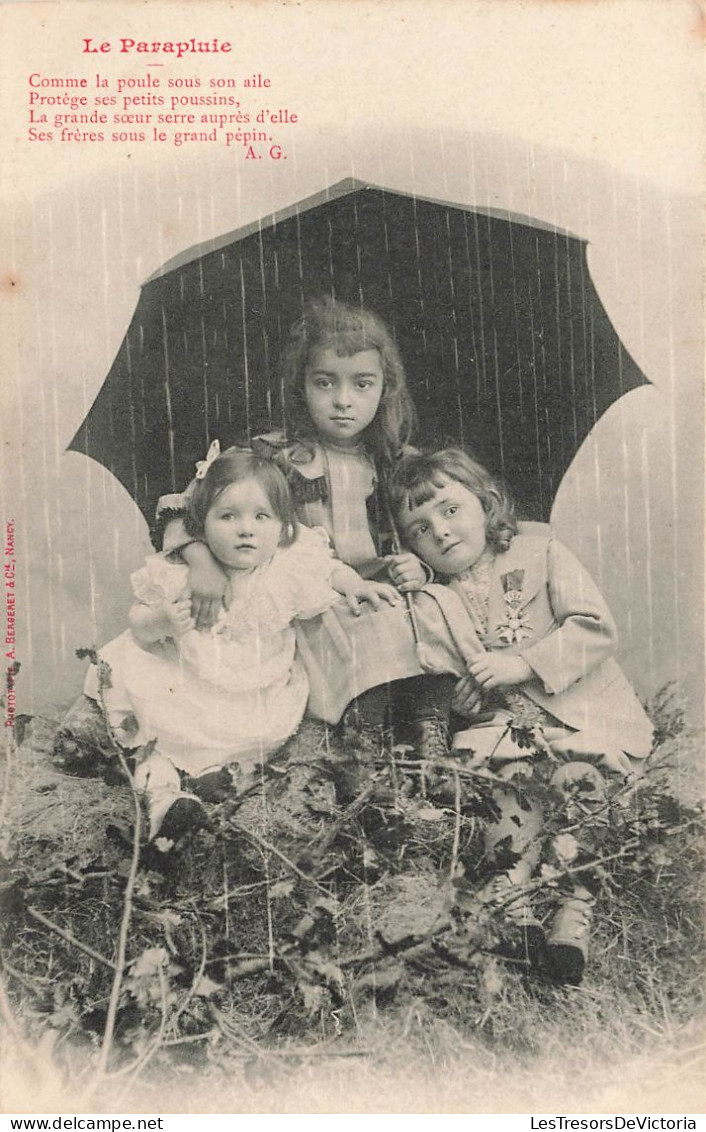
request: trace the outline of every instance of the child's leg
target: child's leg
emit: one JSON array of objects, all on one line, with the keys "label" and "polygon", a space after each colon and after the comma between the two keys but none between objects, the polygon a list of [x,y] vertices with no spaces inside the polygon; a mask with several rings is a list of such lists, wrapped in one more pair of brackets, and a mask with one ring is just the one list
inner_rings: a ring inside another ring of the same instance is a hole
[{"label": "child's leg", "polygon": [[546,960],[550,972],[557,981],[577,986],[581,981],[587,960],[595,899],[591,892],[585,886],[577,885],[569,896],[563,898],[553,919],[550,933],[547,939]]},{"label": "child's leg", "polygon": [[364,744],[368,741],[379,750],[384,744],[384,728],[389,719],[397,734],[409,736],[421,759],[446,758],[449,750],[449,722],[451,714],[451,705],[458,678],[451,674],[424,674],[373,687],[351,701],[343,717],[344,727],[353,729]]},{"label": "child's leg", "polygon": [[[546,960],[551,975],[558,981],[572,985],[580,984],[588,956],[595,897],[584,884],[576,884],[570,895],[563,898],[553,919],[547,942]],[[561,790],[567,795],[573,795],[584,812],[601,807],[605,798],[605,779],[597,767],[587,762],[576,761],[564,764],[557,769],[551,780],[552,785]]]},{"label": "child's leg", "polygon": [[[484,843],[486,857],[500,870],[482,892],[484,900],[501,905],[508,918],[525,931],[528,950],[534,958],[543,941],[541,926],[533,911],[530,896],[526,889],[540,856],[540,840],[544,819],[543,808],[523,791],[520,781],[517,785],[497,788],[491,793],[497,812],[497,818],[485,826]],[[505,776],[525,771],[526,764],[504,764],[501,773]]]},{"label": "child's leg", "polygon": [[161,837],[174,841],[190,829],[196,829],[204,823],[204,812],[201,803],[195,796],[182,791],[180,772],[164,755],[155,750],[137,766],[134,776],[135,788],[146,797],[149,820],[149,840]]},{"label": "child's leg", "polygon": [[406,732],[414,743],[418,757],[422,759],[446,758],[449,753],[449,734],[452,702],[458,678],[451,674],[425,674],[396,682],[391,686],[392,696],[393,726],[402,733]]},{"label": "child's leg", "polygon": [[351,701],[344,713],[343,718],[344,726],[360,730],[367,728],[381,730],[387,722],[390,700],[390,685],[382,684],[369,689]]}]

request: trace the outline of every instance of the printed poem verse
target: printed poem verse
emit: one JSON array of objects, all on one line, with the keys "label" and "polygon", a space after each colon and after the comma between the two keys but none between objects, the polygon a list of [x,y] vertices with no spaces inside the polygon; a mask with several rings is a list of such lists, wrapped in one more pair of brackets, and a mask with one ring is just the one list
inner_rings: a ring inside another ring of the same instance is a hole
[{"label": "printed poem verse", "polygon": [[157,74],[145,67],[145,73],[129,77],[108,77],[99,71],[91,77],[53,76],[33,71],[28,77],[28,140],[37,144],[66,146],[111,144],[131,147],[152,144],[171,146],[220,145],[247,160],[286,160],[291,131],[299,121],[299,115],[289,106],[278,103],[271,78],[261,72],[211,77]]}]

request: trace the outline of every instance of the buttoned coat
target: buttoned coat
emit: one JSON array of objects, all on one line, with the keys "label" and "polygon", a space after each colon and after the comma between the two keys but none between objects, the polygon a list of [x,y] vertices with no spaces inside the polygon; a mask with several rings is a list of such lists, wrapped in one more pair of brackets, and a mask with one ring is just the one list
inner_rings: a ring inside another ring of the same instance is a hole
[{"label": "buttoned coat", "polygon": [[[536,675],[521,688],[539,705],[571,729],[595,733],[635,758],[645,758],[651,750],[653,731],[649,718],[614,656],[617,648],[617,629],[606,603],[589,574],[569,550],[551,536],[519,533],[506,552],[498,554],[494,560],[488,604],[488,628],[484,639],[485,649],[522,655]],[[513,633],[502,630],[513,614],[522,627],[511,644],[502,639]],[[463,587],[453,579],[449,584],[463,600]],[[514,592],[510,603],[507,596],[508,587]]]}]

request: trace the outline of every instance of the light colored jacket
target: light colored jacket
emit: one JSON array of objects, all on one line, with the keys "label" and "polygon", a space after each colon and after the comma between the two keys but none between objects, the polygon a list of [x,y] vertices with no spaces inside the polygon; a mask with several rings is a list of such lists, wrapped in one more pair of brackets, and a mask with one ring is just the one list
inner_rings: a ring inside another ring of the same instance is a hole
[{"label": "light colored jacket", "polygon": [[[484,647],[490,650],[505,649],[524,658],[537,676],[521,687],[535,702],[572,729],[597,731],[635,758],[645,758],[651,750],[653,728],[639,700],[614,657],[617,646],[617,629],[605,601],[591,578],[571,552],[549,535],[517,534],[507,552],[498,554],[494,561],[488,608],[488,629]],[[463,590],[458,580],[448,583],[463,599]],[[511,620],[519,629],[506,628]]]}]

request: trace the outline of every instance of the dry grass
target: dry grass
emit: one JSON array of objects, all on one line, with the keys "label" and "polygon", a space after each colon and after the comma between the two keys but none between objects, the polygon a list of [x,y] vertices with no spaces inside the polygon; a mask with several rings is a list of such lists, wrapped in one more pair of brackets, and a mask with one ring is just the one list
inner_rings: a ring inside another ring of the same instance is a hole
[{"label": "dry grass", "polygon": [[[694,833],[650,884],[636,873],[613,899],[602,899],[590,967],[580,988],[561,988],[527,978],[523,972],[488,958],[477,969],[458,970],[423,952],[384,988],[395,958],[346,970],[339,1002],[324,997],[308,1016],[293,981],[264,973],[232,983],[228,993],[199,1001],[192,1024],[170,1034],[137,1074],[115,1064],[111,1076],[97,1084],[93,1071],[109,971],[14,909],[23,936],[8,941],[10,1003],[5,1006],[6,1052],[0,1085],[4,1111],[305,1113],[429,1113],[650,1111],[690,1113],[702,1111],[704,1044],[700,1021],[703,975],[702,849]],[[41,894],[44,908],[79,940],[111,959],[129,828],[130,794],[98,779],[70,779],[53,769],[47,756],[55,721],[40,719],[8,767],[6,850],[33,901]],[[332,944],[334,957],[369,946],[380,928],[388,940],[431,928],[443,910],[444,895],[431,868],[440,831],[435,827],[406,872],[374,874],[369,884],[349,887],[344,904],[346,934]],[[203,858],[195,850],[182,856],[179,876],[160,890],[160,915],[175,907],[184,920],[171,930],[180,955],[199,952],[202,931],[222,922],[208,903],[222,897],[224,857]],[[270,936],[264,888],[252,888],[261,851],[251,844],[238,849],[250,857],[254,876],[242,878],[243,894],[230,905],[230,941],[235,951],[267,952]],[[154,1037],[156,1008],[137,1018],[123,1052],[124,1063],[132,1062]],[[169,937],[169,930],[150,921],[154,909],[134,920],[131,955]],[[294,747],[294,759],[310,760],[327,746],[320,731],[305,728]],[[296,925],[297,910],[283,902],[268,911],[279,933]],[[278,812],[290,835],[303,816],[290,800]],[[193,973],[173,986],[183,999]],[[184,913],[187,889],[195,912]],[[82,880],[92,868],[104,879]],[[218,981],[227,969],[207,968]]]}]

